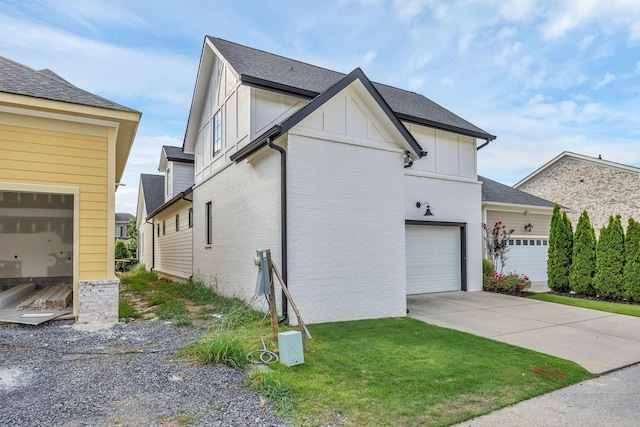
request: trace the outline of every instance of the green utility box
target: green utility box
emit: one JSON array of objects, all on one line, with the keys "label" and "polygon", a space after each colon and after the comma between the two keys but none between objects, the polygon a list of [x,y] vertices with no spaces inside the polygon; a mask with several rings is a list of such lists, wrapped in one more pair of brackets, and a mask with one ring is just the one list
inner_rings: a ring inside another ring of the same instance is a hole
[{"label": "green utility box", "polygon": [[287,366],[295,366],[304,363],[304,355],[301,331],[286,331],[278,334],[279,352],[280,363],[281,363]]}]

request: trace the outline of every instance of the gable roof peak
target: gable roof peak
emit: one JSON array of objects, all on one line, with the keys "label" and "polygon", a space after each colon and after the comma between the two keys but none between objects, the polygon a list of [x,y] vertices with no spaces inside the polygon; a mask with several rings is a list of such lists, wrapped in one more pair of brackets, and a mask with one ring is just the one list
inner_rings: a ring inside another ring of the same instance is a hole
[{"label": "gable roof peak", "polygon": [[[282,92],[301,97],[312,99],[324,92],[344,78],[345,74],[307,63],[211,36],[205,36],[205,43],[210,43],[213,48],[233,69],[244,84],[262,89]],[[434,128],[491,141],[497,138],[422,95],[387,85],[371,82],[398,118]]]}]

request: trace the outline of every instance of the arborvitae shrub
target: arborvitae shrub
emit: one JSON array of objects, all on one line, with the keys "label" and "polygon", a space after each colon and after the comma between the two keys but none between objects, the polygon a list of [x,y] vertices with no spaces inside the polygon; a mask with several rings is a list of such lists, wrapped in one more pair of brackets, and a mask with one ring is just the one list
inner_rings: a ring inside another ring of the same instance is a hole
[{"label": "arborvitae shrub", "polygon": [[589,219],[586,209],[580,217],[576,229],[574,239],[571,268],[570,269],[569,282],[571,290],[580,295],[595,295],[595,290],[593,284],[593,278],[595,273],[596,253],[596,242],[595,233]]},{"label": "arborvitae shrub", "polygon": [[624,256],[624,235],[619,214],[616,218],[610,217],[608,226],[602,228],[596,247],[596,272],[594,278],[594,287],[598,295],[602,297],[619,299],[624,296],[623,276]]},{"label": "arborvitae shrub", "polygon": [[572,257],[573,235],[571,223],[564,211],[561,215],[557,204],[554,208],[552,219],[552,228],[550,237],[550,241],[548,265],[548,285],[551,290],[558,292],[569,292],[570,288],[569,283],[569,277]]},{"label": "arborvitae shrub", "polygon": [[625,264],[623,270],[625,297],[635,301],[640,301],[640,223],[629,217],[627,232],[624,245],[625,255]]}]

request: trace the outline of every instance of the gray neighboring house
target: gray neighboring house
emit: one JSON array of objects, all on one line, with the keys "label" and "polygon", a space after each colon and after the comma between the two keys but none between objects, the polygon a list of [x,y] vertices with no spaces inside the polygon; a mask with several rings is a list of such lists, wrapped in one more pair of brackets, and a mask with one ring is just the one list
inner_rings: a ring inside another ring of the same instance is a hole
[{"label": "gray neighboring house", "polygon": [[153,265],[153,224],[146,220],[147,215],[155,210],[163,204],[164,200],[164,176],[152,174],[141,174],[138,194],[138,198],[136,220],[136,225],[138,232],[138,256],[139,262],[145,264],[149,270]]},{"label": "gray neighboring house", "polygon": [[126,213],[115,213],[115,238],[116,240],[120,239],[125,241],[131,239],[128,235],[128,226],[130,219],[134,217],[132,214]]},{"label": "gray neighboring house", "polygon": [[547,256],[550,225],[554,202],[549,201],[479,175],[478,179],[482,182],[482,214],[483,222],[491,229],[500,220],[507,230],[515,229],[509,241],[510,247],[504,267],[504,272],[515,272],[526,275],[533,281],[547,281]]}]

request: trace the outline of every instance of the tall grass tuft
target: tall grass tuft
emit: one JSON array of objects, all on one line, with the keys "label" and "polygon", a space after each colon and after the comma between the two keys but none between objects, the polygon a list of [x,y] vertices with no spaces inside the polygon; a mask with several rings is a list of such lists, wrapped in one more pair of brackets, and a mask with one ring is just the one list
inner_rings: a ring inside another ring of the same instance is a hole
[{"label": "tall grass tuft", "polygon": [[290,388],[284,385],[281,380],[278,372],[258,372],[246,378],[245,385],[250,389],[257,392],[268,399],[278,415],[284,418],[291,418],[294,412]]},{"label": "tall grass tuft", "polygon": [[185,348],[183,352],[193,357],[197,361],[202,364],[222,364],[233,368],[238,369],[248,364],[247,355],[248,351],[243,342],[237,333],[229,332],[221,332],[210,340],[197,342]]}]

